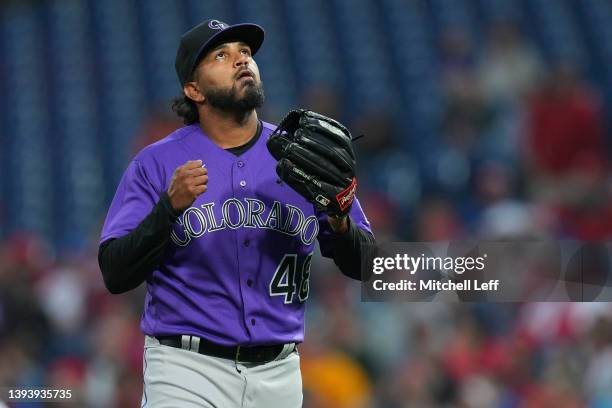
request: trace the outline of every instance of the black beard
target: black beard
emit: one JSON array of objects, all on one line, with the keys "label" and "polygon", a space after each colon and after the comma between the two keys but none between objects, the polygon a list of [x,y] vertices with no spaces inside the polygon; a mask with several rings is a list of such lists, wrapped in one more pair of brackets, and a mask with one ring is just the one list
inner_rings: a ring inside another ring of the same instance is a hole
[{"label": "black beard", "polygon": [[261,82],[258,84],[250,84],[246,85],[245,95],[239,99],[237,95],[238,92],[235,84],[229,89],[224,89],[220,88],[216,89],[210,89],[204,93],[208,103],[213,107],[222,111],[230,113],[242,114],[262,106],[265,98],[263,87]]}]

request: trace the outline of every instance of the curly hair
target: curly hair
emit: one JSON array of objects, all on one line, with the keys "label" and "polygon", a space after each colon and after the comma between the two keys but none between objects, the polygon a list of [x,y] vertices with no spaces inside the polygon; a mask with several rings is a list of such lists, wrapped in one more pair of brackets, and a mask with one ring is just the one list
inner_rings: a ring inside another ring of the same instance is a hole
[{"label": "curly hair", "polygon": [[195,102],[188,98],[184,94],[182,96],[175,98],[172,103],[172,109],[178,116],[182,118],[185,125],[190,125],[199,122],[199,114]]}]

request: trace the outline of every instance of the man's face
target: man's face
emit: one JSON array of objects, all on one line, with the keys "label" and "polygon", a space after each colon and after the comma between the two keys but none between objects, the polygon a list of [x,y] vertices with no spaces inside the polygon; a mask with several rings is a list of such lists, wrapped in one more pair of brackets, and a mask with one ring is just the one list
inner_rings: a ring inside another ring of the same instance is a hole
[{"label": "man's face", "polygon": [[202,99],[195,101],[207,103],[220,110],[233,112],[246,111],[262,106],[264,98],[263,87],[257,65],[252,57],[250,48],[247,44],[240,42],[223,43],[209,51],[196,68],[194,75],[194,81],[199,94]]}]

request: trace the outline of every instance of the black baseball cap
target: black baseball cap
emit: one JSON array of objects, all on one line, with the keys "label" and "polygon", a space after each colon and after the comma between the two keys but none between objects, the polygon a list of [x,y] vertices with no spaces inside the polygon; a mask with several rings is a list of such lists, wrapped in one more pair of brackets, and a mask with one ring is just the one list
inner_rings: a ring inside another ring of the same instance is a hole
[{"label": "black baseball cap", "polygon": [[250,46],[252,55],[254,55],[263,43],[264,37],[264,29],[258,25],[250,23],[245,23],[230,25],[215,19],[204,21],[183,34],[181,38],[175,61],[175,68],[181,85],[183,85],[191,80],[191,76],[197,65],[207,52],[213,48],[225,42],[238,41],[242,41]]}]

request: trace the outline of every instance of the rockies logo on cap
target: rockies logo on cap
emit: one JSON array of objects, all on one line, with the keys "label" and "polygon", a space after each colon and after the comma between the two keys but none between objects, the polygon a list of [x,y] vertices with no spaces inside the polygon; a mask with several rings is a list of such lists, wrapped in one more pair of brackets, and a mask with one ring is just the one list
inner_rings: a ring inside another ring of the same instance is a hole
[{"label": "rockies logo on cap", "polygon": [[226,24],[217,20],[213,19],[208,23],[209,28],[217,30],[222,30],[227,28],[230,27]]}]

